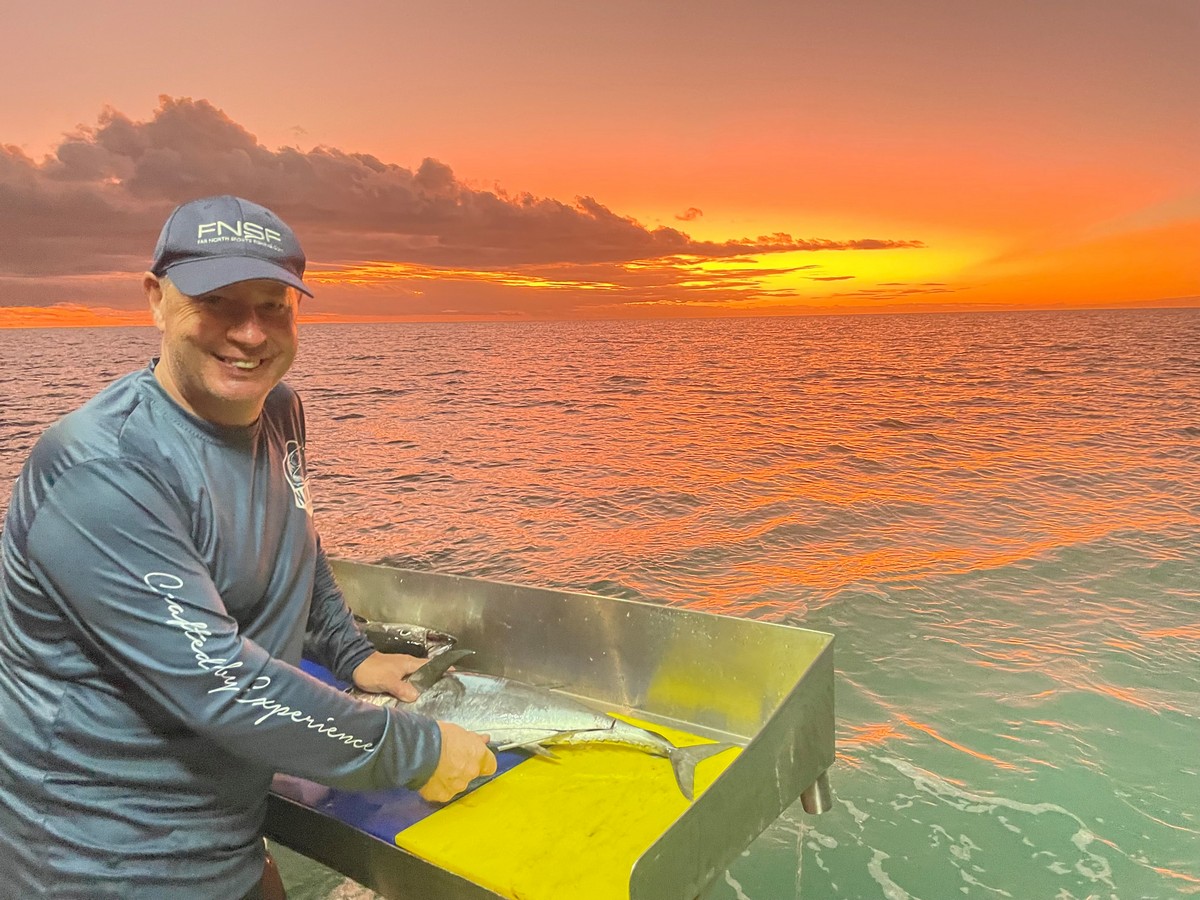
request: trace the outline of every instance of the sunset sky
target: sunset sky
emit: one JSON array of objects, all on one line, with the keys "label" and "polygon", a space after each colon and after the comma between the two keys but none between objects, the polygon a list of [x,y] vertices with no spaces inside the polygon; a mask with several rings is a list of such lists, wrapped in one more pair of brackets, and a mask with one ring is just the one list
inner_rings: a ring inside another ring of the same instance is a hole
[{"label": "sunset sky", "polygon": [[231,192],[270,206],[295,227],[308,253],[315,298],[302,308],[310,318],[542,319],[1117,306],[1200,306],[1200,4],[1192,0],[914,0],[557,3],[248,2],[136,3],[5,4],[0,59],[0,326],[146,322],[139,283],[163,220],[176,203],[199,196]]}]

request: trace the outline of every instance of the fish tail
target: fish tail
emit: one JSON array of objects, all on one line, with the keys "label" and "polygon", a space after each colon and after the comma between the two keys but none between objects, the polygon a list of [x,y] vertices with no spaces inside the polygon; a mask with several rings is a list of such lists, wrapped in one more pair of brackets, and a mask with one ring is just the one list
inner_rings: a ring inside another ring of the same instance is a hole
[{"label": "fish tail", "polygon": [[736,745],[726,742],[718,742],[671,748],[668,754],[678,786],[685,797],[690,801],[694,799],[694,790],[695,770],[698,763]]}]

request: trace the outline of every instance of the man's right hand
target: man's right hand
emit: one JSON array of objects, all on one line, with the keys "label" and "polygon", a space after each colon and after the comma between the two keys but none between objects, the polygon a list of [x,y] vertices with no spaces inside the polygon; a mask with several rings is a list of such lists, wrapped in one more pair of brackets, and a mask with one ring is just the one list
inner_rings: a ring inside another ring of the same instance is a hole
[{"label": "man's right hand", "polygon": [[438,764],[433,774],[418,792],[427,801],[440,803],[449,801],[464,790],[474,778],[495,774],[497,766],[496,758],[487,745],[490,736],[477,734],[450,723],[437,721],[441,734],[441,752]]}]

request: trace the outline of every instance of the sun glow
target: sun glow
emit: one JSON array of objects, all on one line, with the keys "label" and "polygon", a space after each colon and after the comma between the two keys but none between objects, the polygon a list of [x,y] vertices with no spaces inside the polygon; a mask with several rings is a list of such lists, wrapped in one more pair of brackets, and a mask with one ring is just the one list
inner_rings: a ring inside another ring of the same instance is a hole
[{"label": "sun glow", "polygon": [[409,282],[448,281],[478,282],[524,288],[594,290],[617,289],[617,285],[597,281],[554,278],[530,272],[431,266],[399,262],[374,261],[326,268],[308,275],[308,281],[314,284],[345,286],[376,286]]},{"label": "sun glow", "polygon": [[149,309],[130,310],[88,306],[64,303],[46,307],[15,306],[11,307],[0,307],[0,328],[108,327],[143,326],[153,325]]}]

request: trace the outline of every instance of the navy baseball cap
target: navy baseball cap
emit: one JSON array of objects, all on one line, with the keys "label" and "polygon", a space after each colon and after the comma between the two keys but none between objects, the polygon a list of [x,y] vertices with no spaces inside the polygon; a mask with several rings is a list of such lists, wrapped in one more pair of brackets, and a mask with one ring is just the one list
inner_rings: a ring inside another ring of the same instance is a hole
[{"label": "navy baseball cap", "polygon": [[167,219],[156,245],[151,270],[157,276],[167,276],[180,291],[189,296],[197,296],[237,282],[255,279],[269,279],[287,284],[311,297],[312,293],[303,282],[306,258],[292,230],[274,213],[262,206],[238,197],[224,195],[193,200],[177,207]]}]

